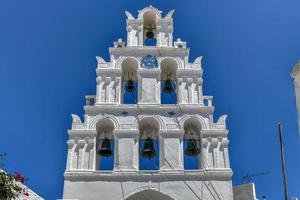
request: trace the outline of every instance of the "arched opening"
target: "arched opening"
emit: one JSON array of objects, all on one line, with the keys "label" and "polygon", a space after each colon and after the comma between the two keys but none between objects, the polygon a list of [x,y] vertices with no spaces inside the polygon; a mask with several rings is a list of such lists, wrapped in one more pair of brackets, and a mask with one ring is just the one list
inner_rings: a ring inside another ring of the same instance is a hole
[{"label": "arched opening", "polygon": [[159,152],[160,154],[159,147],[159,140],[158,136],[159,126],[158,122],[153,118],[148,118],[142,119],[139,123],[139,129],[140,133],[139,142],[139,150],[140,154],[139,159],[139,166],[140,170],[159,170]]},{"label": "arched opening", "polygon": [[200,137],[201,126],[197,120],[192,118],[192,119],[187,120],[184,124],[184,134],[183,145],[184,165],[184,169],[200,169],[201,167],[201,135]]},{"label": "arched opening", "polygon": [[126,58],[122,63],[122,78],[121,76],[122,83],[122,87],[121,91],[122,101],[124,104],[136,104],[138,100],[138,80],[137,75],[138,63],[135,59],[131,58]]},{"label": "arched opening", "polygon": [[113,170],[114,162],[114,151],[115,153],[114,146],[114,138],[113,134],[114,126],[113,122],[107,118],[101,120],[96,124],[97,136],[97,144],[96,148],[97,154],[96,158],[97,168],[99,170]]},{"label": "arched opening", "polygon": [[174,59],[168,58],[166,58],[162,60],[160,65],[161,67],[161,104],[176,104],[177,102],[177,76],[177,63]]},{"label": "arched opening", "polygon": [[174,199],[167,195],[160,192],[154,190],[148,189],[134,194],[127,198],[125,199],[128,200],[174,200]]},{"label": "arched opening", "polygon": [[143,25],[143,29],[144,45],[147,46],[156,46],[157,33],[156,24],[156,13],[153,11],[148,11],[144,13],[143,18],[144,22]]}]

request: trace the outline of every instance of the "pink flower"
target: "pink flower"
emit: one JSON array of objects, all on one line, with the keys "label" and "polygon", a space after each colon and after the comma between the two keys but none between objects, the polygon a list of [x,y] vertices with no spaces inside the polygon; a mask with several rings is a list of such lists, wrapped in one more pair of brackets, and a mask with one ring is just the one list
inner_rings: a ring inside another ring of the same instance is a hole
[{"label": "pink flower", "polygon": [[23,177],[21,173],[17,172],[15,172],[15,179],[20,182],[23,183],[25,182],[25,178]]},{"label": "pink flower", "polygon": [[29,194],[27,191],[25,192],[24,193],[25,196],[29,196]]}]

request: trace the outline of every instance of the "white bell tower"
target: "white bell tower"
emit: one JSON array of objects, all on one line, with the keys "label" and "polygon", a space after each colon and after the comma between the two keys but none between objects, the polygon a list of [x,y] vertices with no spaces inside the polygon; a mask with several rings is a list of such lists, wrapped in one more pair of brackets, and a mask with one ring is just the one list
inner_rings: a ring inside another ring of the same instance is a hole
[{"label": "white bell tower", "polygon": [[86,96],[85,114],[83,122],[77,115],[72,114],[73,121],[72,127],[69,131],[68,154],[64,185],[64,199],[94,200],[98,199],[113,200],[197,200],[201,199],[214,200],[232,200],[232,171],[229,164],[227,131],[225,122],[226,115],[221,116],[217,122],[213,121],[214,108],[212,102],[212,96],[203,96],[202,87],[203,81],[202,76],[201,57],[196,58],[194,62],[189,63],[189,49],[186,43],[180,39],[173,41],[173,9],[164,15],[156,8],[150,6],[139,11],[137,19],[126,10],[127,21],[127,42],[119,38],[109,50],[110,58],[108,62],[97,56],[98,65],[96,71],[97,90],[95,95]]}]

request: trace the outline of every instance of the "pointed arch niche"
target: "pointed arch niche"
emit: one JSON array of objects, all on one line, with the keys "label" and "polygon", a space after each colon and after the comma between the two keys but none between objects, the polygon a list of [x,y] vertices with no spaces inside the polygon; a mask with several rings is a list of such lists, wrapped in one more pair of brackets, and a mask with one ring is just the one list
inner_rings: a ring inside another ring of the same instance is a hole
[{"label": "pointed arch niche", "polygon": [[[155,119],[151,117],[149,117],[142,119],[139,123],[139,130],[140,134],[139,141],[139,150],[140,154],[139,159],[139,169],[142,170],[159,170],[160,147],[159,138],[158,131],[159,133],[159,124],[156,119]],[[148,151],[153,149],[153,152]]]},{"label": "pointed arch niche", "polygon": [[[113,170],[114,164],[115,145],[114,144],[114,136],[113,132],[115,128],[113,122],[108,118],[104,118],[97,122],[96,127],[97,134],[96,151],[97,152],[96,157],[96,169],[99,170]],[[103,153],[103,150],[106,149],[106,155],[101,155],[101,149]],[[111,151],[111,155],[109,151],[109,149]]]},{"label": "pointed arch niche", "polygon": [[121,66],[122,66],[122,74],[121,81],[122,87],[121,91],[122,103],[127,104],[136,104],[138,101],[138,80],[137,76],[138,62],[136,59],[132,58],[127,58],[125,59],[124,59]]},{"label": "pointed arch niche", "polygon": [[177,70],[178,66],[176,60],[175,60],[172,58],[165,58],[161,61],[160,65],[161,67],[161,104],[176,104],[177,102]]},{"label": "pointed arch niche", "polygon": [[185,121],[184,126],[183,148],[184,162],[184,169],[187,170],[199,169],[202,168],[201,157],[202,152],[201,151],[201,136],[200,134],[201,130],[201,126],[198,120],[192,118]]}]

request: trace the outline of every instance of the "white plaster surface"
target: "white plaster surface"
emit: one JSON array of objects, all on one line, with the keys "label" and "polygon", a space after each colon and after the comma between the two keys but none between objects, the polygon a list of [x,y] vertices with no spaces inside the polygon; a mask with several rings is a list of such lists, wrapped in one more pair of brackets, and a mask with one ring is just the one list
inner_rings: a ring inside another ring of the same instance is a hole
[{"label": "white plaster surface", "polygon": [[255,185],[252,183],[248,183],[250,184],[246,184],[238,186],[233,187],[233,190],[234,200],[257,200],[255,190]]},{"label": "white plaster surface", "polygon": [[291,75],[294,79],[294,84],[296,100],[296,105],[298,113],[298,132],[300,136],[300,59],[297,64],[294,67],[291,73]]},{"label": "white plaster surface", "polygon": [[[189,63],[189,50],[185,42],[180,39],[173,41],[173,22],[172,15],[174,10],[163,16],[159,10],[151,6],[140,11],[137,19],[130,13],[126,11],[127,21],[127,42],[119,39],[114,43],[114,47],[109,48],[110,58],[108,62],[97,55],[97,87],[96,94],[86,96],[87,102],[84,108],[85,112],[83,122],[78,115],[72,114],[73,122],[69,133],[67,160],[64,187],[64,199],[71,199],[92,200],[96,199],[115,200],[169,199],[184,200],[202,199],[213,200],[217,199],[232,200],[233,196],[231,179],[232,173],[229,162],[228,147],[229,142],[226,126],[226,115],[221,116],[216,122],[212,121],[214,109],[211,96],[203,96],[202,91],[203,84],[201,62],[201,57],[196,58],[193,63]],[[155,171],[145,171],[139,170],[139,139],[142,138],[140,124],[145,124],[146,129],[150,127],[153,132],[151,137],[155,136],[159,143],[159,169]],[[198,157],[200,164],[198,170],[190,171],[184,170],[184,158],[183,139],[187,124],[197,127],[196,132],[201,153]],[[114,167],[112,171],[99,171],[97,151],[100,145],[99,140],[105,137],[103,133],[106,129],[110,129],[110,137],[115,140],[114,157]],[[167,77],[167,72],[171,74],[172,79],[176,82],[177,104],[173,105],[160,105],[161,79]],[[123,84],[133,73],[133,79],[139,81],[138,100],[137,104],[122,104]],[[144,18],[146,14],[155,18],[157,46],[143,46],[144,40],[143,26]],[[145,69],[141,67],[141,59],[148,54],[156,57],[158,66],[154,69]],[[95,104],[91,103],[95,99]]]}]

